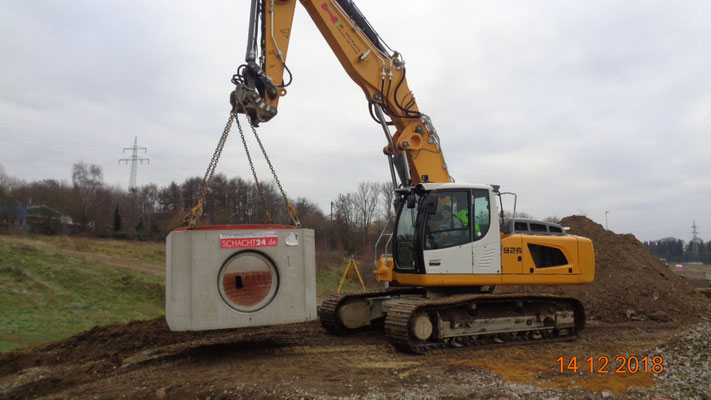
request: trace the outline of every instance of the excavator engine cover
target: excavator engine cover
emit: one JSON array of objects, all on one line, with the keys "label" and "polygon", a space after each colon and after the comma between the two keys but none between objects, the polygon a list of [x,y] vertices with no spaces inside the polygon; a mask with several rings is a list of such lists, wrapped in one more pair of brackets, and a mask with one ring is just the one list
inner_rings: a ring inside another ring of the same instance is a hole
[{"label": "excavator engine cover", "polygon": [[193,331],[279,324],[316,320],[316,298],[314,230],[278,225],[232,225],[199,227],[193,230],[179,229],[172,232],[167,236],[166,267],[166,319],[171,331]]}]

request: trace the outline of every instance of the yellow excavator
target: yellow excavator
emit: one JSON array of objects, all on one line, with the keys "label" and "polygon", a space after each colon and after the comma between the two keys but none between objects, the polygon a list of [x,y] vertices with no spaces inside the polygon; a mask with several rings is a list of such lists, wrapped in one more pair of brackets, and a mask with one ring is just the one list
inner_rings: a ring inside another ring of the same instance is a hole
[{"label": "yellow excavator", "polygon": [[[389,48],[351,0],[299,0],[352,80],[362,88],[368,103],[371,117],[381,126],[387,141],[384,147],[396,196],[396,214],[393,234],[382,238],[384,250],[377,263],[376,278],[387,287],[380,291],[330,296],[323,301],[318,311],[321,323],[329,332],[344,335],[384,323],[384,333],[397,348],[418,354],[434,347],[481,344],[496,345],[510,342],[572,340],[585,325],[585,315],[583,305],[577,299],[547,295],[491,294],[493,287],[504,285],[574,285],[590,283],[594,278],[595,263],[592,243],[589,239],[567,234],[561,225],[540,221],[516,219],[515,209],[510,217],[504,217],[502,196],[513,193],[502,192],[497,185],[455,183],[451,177],[440,146],[440,139],[429,117],[420,111],[407,83],[405,63],[400,53]],[[253,125],[267,122],[277,115],[278,102],[293,78],[286,61],[296,0],[251,0],[246,61],[232,78],[235,88],[231,95],[233,111],[248,115]]]}]

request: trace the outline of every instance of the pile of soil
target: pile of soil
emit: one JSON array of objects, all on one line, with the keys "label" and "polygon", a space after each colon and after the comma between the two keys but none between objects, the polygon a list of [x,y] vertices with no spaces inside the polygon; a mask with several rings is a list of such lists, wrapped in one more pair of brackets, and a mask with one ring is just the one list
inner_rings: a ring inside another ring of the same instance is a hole
[{"label": "pile of soil", "polygon": [[657,258],[638,240],[631,234],[617,234],[583,216],[569,216],[560,221],[561,225],[570,228],[570,234],[586,237],[592,240],[595,252],[596,264],[595,282],[590,285],[546,287],[519,287],[516,291],[531,293],[551,293],[574,297],[582,301],[586,309],[588,319],[609,322],[618,322],[626,320],[648,319],[659,321],[689,322],[697,319],[703,315],[711,315],[711,302],[694,291],[692,287]]},{"label": "pile of soil", "polygon": [[86,384],[121,370],[126,371],[151,367],[177,358],[209,362],[226,354],[242,357],[262,351],[273,352],[285,347],[322,345],[338,343],[339,338],[325,335],[317,322],[238,329],[190,332],[171,332],[163,316],[151,320],[130,322],[126,324],[97,327],[64,340],[8,353],[0,353],[0,398],[18,399],[41,397]]}]

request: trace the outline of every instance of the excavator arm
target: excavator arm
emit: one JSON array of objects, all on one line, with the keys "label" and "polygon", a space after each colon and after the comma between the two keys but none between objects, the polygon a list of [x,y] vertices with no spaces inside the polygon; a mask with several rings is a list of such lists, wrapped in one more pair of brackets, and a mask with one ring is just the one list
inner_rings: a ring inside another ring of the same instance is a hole
[{"label": "excavator arm", "polygon": [[[361,87],[367,99],[373,119],[381,125],[386,135],[387,144],[383,150],[389,161],[393,182],[397,187],[396,173],[401,185],[407,186],[425,182],[447,183],[451,180],[441,149],[439,138],[428,116],[420,112],[414,97],[407,84],[405,62],[399,53],[388,48],[351,0],[299,0],[352,80]],[[279,99],[287,94],[286,88],[291,83],[292,75],[286,62],[296,0],[252,0],[250,11],[250,24],[246,59],[233,78],[236,88],[231,97],[231,101],[236,112],[248,114],[255,124],[268,121],[276,115]],[[395,132],[391,134],[390,126],[395,127]]]}]

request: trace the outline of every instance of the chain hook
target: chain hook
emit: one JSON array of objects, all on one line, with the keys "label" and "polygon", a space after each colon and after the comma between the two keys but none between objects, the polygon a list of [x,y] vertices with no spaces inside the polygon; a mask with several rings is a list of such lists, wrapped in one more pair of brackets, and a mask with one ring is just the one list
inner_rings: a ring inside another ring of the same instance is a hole
[{"label": "chain hook", "polygon": [[269,211],[265,208],[265,218],[266,224],[270,224],[269,225],[273,224]]},{"label": "chain hook", "polygon": [[291,203],[287,201],[287,208],[290,216],[296,228],[301,228],[301,224],[299,219],[297,215],[297,212],[295,208]]},{"label": "chain hook", "polygon": [[190,213],[185,216],[184,221],[184,226],[191,230],[195,228],[199,219],[203,214],[203,206],[204,204],[202,200],[198,204],[191,209]]},{"label": "chain hook", "polygon": [[230,131],[233,122],[236,118],[236,111],[232,110],[217,146],[200,186],[198,198],[196,205],[191,210],[184,218],[183,226],[190,230],[194,229],[203,213],[203,208],[208,189],[212,179],[223,148]]}]

